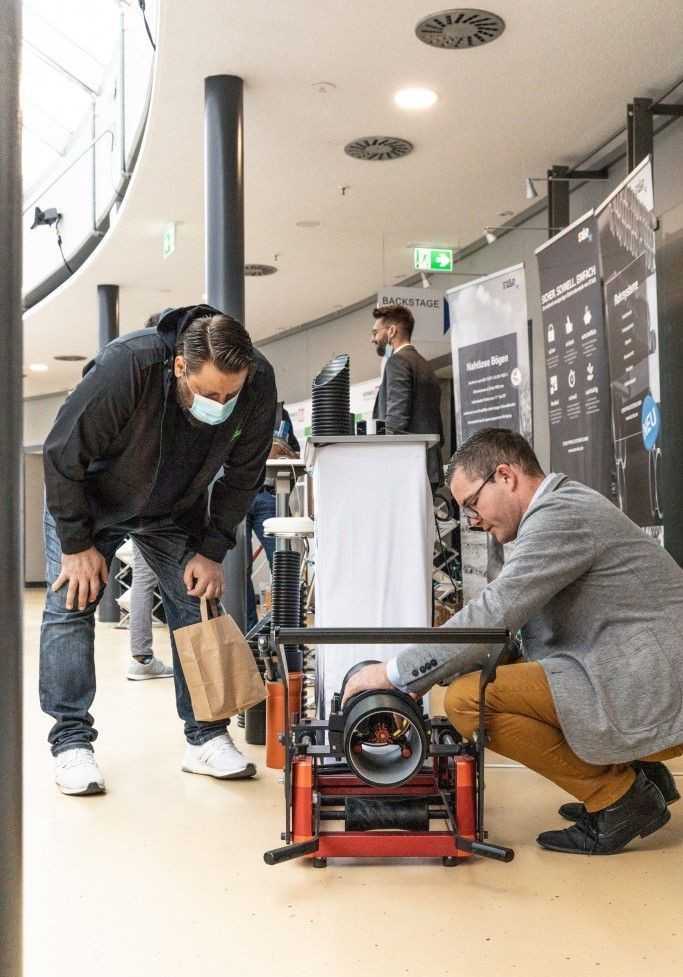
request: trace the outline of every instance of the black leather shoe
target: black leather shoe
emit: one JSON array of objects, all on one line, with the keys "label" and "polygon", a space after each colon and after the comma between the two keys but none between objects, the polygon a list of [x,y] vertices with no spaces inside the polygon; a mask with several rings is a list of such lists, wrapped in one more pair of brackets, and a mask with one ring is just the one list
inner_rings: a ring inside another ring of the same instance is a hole
[{"label": "black leather shoe", "polygon": [[[674,778],[667,766],[660,762],[636,761],[631,765],[635,771],[642,770],[646,777],[658,787],[663,796],[666,803],[670,805],[680,799],[680,794],[677,789]],[[579,802],[570,802],[560,806],[558,813],[566,820],[576,822],[586,813],[584,805]]]},{"label": "black leather shoe", "polygon": [[661,792],[645,775],[642,770],[637,773],[635,782],[625,795],[612,805],[594,813],[585,813],[574,825],[564,830],[542,832],[536,840],[541,847],[558,852],[594,855],[607,855],[619,852],[636,837],[646,837],[667,823],[671,816]]}]

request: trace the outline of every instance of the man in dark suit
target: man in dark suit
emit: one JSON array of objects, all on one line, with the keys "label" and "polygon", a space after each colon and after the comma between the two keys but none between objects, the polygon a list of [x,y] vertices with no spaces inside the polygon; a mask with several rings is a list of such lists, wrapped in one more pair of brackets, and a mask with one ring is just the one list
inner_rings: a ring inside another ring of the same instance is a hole
[{"label": "man in dark suit", "polygon": [[441,394],[439,383],[429,363],[420,355],[411,342],[415,319],[407,307],[396,304],[373,309],[374,324],[371,339],[379,356],[385,356],[387,346],[391,348],[373,410],[373,418],[385,421],[387,434],[415,433],[439,435],[440,443],[427,450],[427,474],[434,489],[443,482],[441,451],[440,446],[444,442],[440,408]]}]

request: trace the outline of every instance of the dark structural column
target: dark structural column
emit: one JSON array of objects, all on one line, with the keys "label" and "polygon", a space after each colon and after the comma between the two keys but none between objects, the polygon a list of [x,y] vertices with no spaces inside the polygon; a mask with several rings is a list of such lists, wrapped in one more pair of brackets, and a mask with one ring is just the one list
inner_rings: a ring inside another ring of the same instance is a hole
[{"label": "dark structural column", "polygon": [[0,332],[3,354],[0,358],[0,390],[2,394],[3,414],[0,426],[0,467],[2,471],[3,500],[0,509],[0,974],[21,976],[22,969],[21,921],[22,913],[22,611],[23,588],[21,466],[23,437],[22,405],[21,232],[21,135],[19,121],[19,74],[21,19],[19,0],[4,0],[0,5],[0,256]]},{"label": "dark structural column", "polygon": [[[98,332],[100,349],[119,335],[119,285],[105,284],[97,285],[98,301]],[[115,577],[120,568],[120,562],[114,557],[110,567],[108,583],[98,608],[98,616],[100,621],[108,623],[118,623],[120,619],[120,610],[116,600],[120,593],[120,586]]]},{"label": "dark structural column", "polygon": [[[205,216],[206,294],[208,303],[244,323],[244,202],[243,179],[243,81],[235,76],[217,75],[205,78]],[[224,561],[225,585],[224,606],[243,631],[246,624],[246,576],[248,567],[247,548],[250,544],[242,524],[238,532],[236,547],[227,554]]]}]

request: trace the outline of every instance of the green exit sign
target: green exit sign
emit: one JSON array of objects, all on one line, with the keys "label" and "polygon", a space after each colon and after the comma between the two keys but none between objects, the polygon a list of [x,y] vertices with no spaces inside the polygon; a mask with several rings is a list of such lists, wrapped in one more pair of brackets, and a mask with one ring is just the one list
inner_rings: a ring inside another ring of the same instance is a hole
[{"label": "green exit sign", "polygon": [[453,269],[453,253],[452,249],[422,248],[414,248],[414,266],[416,270],[424,271],[451,272]]}]

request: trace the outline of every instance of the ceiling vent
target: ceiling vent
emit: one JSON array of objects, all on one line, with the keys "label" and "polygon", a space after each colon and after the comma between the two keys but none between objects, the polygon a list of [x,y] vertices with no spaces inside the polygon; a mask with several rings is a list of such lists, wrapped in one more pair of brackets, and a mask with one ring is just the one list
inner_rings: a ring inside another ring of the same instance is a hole
[{"label": "ceiling vent", "polygon": [[427,45],[444,49],[466,49],[481,46],[497,39],[505,29],[505,21],[497,15],[487,11],[474,8],[462,8],[443,11],[429,16],[418,23],[415,30],[417,37]]},{"label": "ceiling vent", "polygon": [[252,263],[250,264],[245,264],[244,271],[245,276],[250,277],[263,277],[274,274],[279,270],[275,266],[263,264]]},{"label": "ceiling vent", "polygon": [[371,161],[381,161],[397,159],[408,155],[413,149],[413,145],[408,141],[397,137],[379,136],[370,136],[357,138],[345,146],[344,150],[346,154],[356,159]]},{"label": "ceiling vent", "polygon": [[84,361],[88,358],[84,355],[68,354],[62,355],[55,355],[53,360],[64,362],[79,362]]}]

